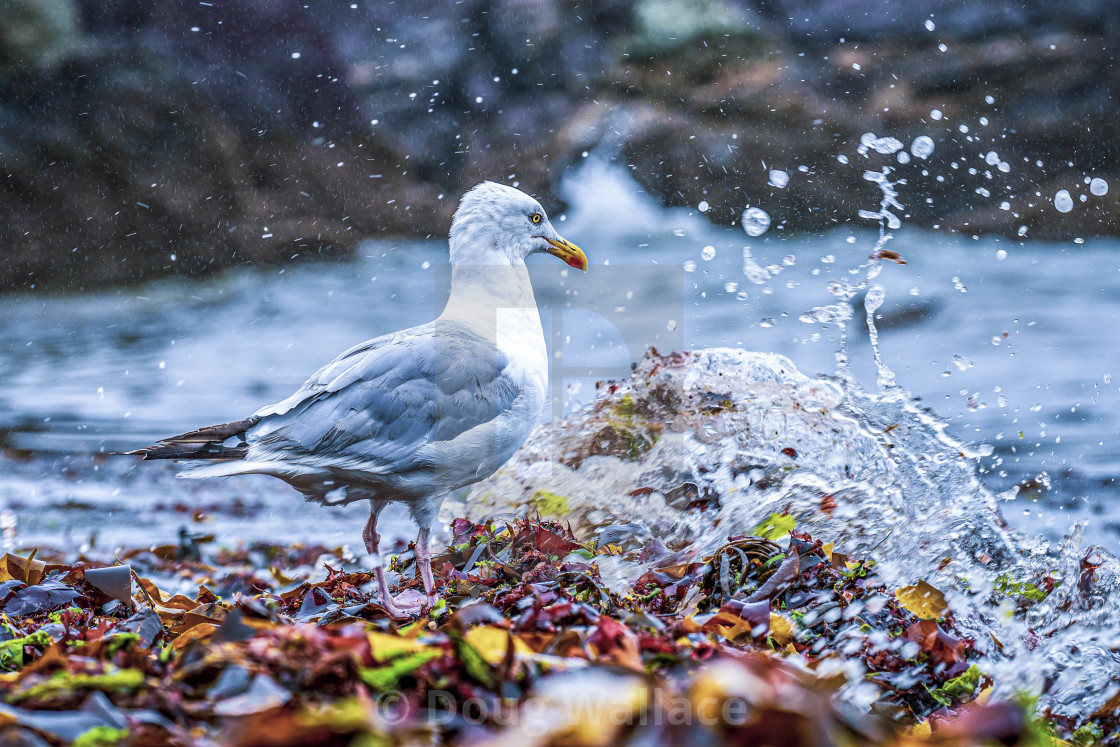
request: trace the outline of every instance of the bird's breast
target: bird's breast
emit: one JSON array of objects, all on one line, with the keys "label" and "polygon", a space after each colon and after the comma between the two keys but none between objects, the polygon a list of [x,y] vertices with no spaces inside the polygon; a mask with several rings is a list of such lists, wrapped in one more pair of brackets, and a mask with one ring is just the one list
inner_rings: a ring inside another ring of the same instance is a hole
[{"label": "bird's breast", "polygon": [[548,362],[546,345],[538,312],[535,308],[521,308],[499,309],[498,314],[495,343],[510,362],[511,373],[516,377],[521,386],[535,389],[543,393],[547,388]]}]

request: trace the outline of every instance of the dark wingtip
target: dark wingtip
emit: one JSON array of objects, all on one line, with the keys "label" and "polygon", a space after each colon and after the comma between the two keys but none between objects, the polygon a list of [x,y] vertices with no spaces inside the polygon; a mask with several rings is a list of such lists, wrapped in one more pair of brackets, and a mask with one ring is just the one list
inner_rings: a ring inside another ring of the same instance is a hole
[{"label": "dark wingtip", "polygon": [[252,417],[227,423],[210,426],[176,436],[163,439],[155,446],[148,448],[153,449],[172,443],[182,443],[221,442],[231,437],[241,435],[260,421],[260,417]]},{"label": "dark wingtip", "polygon": [[115,456],[139,456],[145,460],[160,459],[243,459],[247,453],[247,448],[244,442],[232,447],[224,447],[220,443],[234,436],[240,436],[259,421],[259,417],[254,416],[242,420],[211,426],[161,440],[151,446],[124,452],[108,452]]},{"label": "dark wingtip", "polygon": [[101,452],[104,454],[110,456],[138,456],[147,458],[148,451],[151,447],[150,447],[128,451],[113,451]]},{"label": "dark wingtip", "polygon": [[171,459],[208,460],[212,459],[225,460],[243,459],[247,454],[248,448],[243,444],[231,447],[226,447],[214,442],[162,442],[153,446],[124,453],[124,455],[141,456],[144,460],[161,459]]}]

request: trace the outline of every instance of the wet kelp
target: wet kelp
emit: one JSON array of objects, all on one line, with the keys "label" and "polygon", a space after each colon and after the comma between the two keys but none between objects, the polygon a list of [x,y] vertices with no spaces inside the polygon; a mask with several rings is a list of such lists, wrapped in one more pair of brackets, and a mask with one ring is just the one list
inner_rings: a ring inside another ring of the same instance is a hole
[{"label": "wet kelp", "polygon": [[[613,745],[618,744],[1047,744],[1052,729],[1070,739],[1104,734],[1117,725],[1111,717],[1078,724],[1032,722],[1026,704],[995,700],[974,644],[937,589],[927,584],[893,589],[877,574],[874,558],[848,558],[793,526],[789,516],[774,515],[749,536],[732,537],[708,557],[653,541],[635,548],[577,536],[563,524],[537,518],[452,522],[452,542],[433,562],[443,600],[420,620],[391,620],[378,602],[369,573],[354,570],[341,549],[255,545],[234,551],[211,549],[209,538],[184,535],[179,543],[121,553],[115,563],[8,554],[0,562],[2,610],[0,740],[22,744],[357,745],[412,743]],[[409,548],[394,557],[399,593],[416,587]]]},{"label": "wet kelp", "polygon": [[[560,422],[558,434],[539,430],[507,466],[474,489],[433,562],[441,601],[420,619],[392,620],[379,603],[368,569],[340,547],[262,544],[216,549],[214,538],[183,531],[177,541],[96,558],[43,549],[0,558],[0,739],[25,743],[233,745],[390,744],[752,744],[835,745],[1119,743],[1113,641],[1117,561],[1101,549],[1082,549],[1076,533],[1055,553],[1010,533],[960,445],[904,397],[874,397],[804,376],[779,356],[713,349],[663,357],[651,350],[626,381],[604,383],[594,404]],[[390,562],[395,594],[418,595],[413,549],[402,544]]]},{"label": "wet kelp", "polygon": [[774,514],[787,517],[762,533],[795,527],[831,542],[845,555],[877,560],[876,573],[890,589],[910,587],[923,581],[942,591],[955,612],[956,622],[984,658],[981,668],[995,675],[998,693],[1037,692],[1040,707],[1071,724],[1116,710],[1120,665],[1115,642],[1120,562],[1104,548],[1084,545],[1077,527],[1057,546],[1011,530],[999,510],[1011,496],[994,494],[978,477],[977,458],[992,448],[965,444],[946,433],[945,424],[897,387],[870,395],[842,376],[808,378],[783,356],[730,349],[708,349],[663,355],[648,350],[628,379],[601,383],[594,401],[549,429],[538,429],[518,454],[491,477],[473,487],[462,508],[468,517],[506,513],[525,516],[537,512],[572,525],[580,536],[608,537],[630,548],[660,542],[713,558],[730,537],[755,534]]}]

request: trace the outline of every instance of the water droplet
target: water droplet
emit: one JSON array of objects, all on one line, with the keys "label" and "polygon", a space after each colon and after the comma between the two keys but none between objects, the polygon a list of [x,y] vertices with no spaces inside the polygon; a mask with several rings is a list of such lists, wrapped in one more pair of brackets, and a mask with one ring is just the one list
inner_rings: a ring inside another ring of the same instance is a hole
[{"label": "water droplet", "polygon": [[770,271],[760,265],[750,256],[749,247],[745,247],[743,251],[743,264],[742,271],[749,281],[755,284],[763,284],[772,277]]},{"label": "water droplet", "polygon": [[1001,160],[998,154],[994,150],[988,152],[985,157],[985,160],[988,165],[997,165]]},{"label": "water droplet", "polygon": [[701,251],[701,258],[706,261],[712,260],[716,255],[716,251],[715,247],[711,245],[706,245]]},{"label": "water droplet", "polygon": [[677,324],[676,320],[669,319],[666,326],[668,331],[675,331]]},{"label": "water droplet", "polygon": [[936,27],[932,20],[927,19],[924,24],[925,28],[929,31],[934,31]]},{"label": "water droplet", "polygon": [[900,150],[904,147],[900,141],[892,137],[877,137],[874,133],[868,132],[861,135],[860,144],[857,149],[860,155],[866,155],[869,149],[884,155],[890,155]]},{"label": "water droplet", "polygon": [[744,231],[750,236],[755,237],[762,235],[768,230],[771,224],[771,217],[766,211],[756,207],[748,207],[742,215],[741,220]]},{"label": "water droplet", "polygon": [[709,204],[706,200],[702,200],[698,205],[698,210],[702,213],[707,213],[710,207]]},{"label": "water droplet", "polygon": [[969,128],[966,124],[962,124],[958,126],[958,130],[963,134],[969,132]]},{"label": "water droplet", "polygon": [[910,150],[914,156],[923,159],[927,159],[933,152],[935,148],[935,144],[931,137],[923,135],[916,138],[912,143]]},{"label": "water droplet", "polygon": [[1021,237],[1026,235],[1028,229],[1025,225],[1021,225],[1018,230],[1017,234]]},{"label": "water droplet", "polygon": [[769,317],[765,317],[760,321],[760,326],[766,328],[771,328],[775,325],[774,319]]},{"label": "water droplet", "polygon": [[909,163],[911,159],[910,154],[905,151],[898,151],[896,158],[900,164],[905,164]]},{"label": "water droplet", "polygon": [[1062,213],[1068,213],[1072,211],[1074,206],[1072,197],[1068,191],[1064,189],[1058,191],[1054,197],[1054,204],[1056,209]]},{"label": "water droplet", "polygon": [[727,281],[724,286],[726,293],[735,293],[738,289],[738,283],[735,281]]},{"label": "water droplet", "polygon": [[885,288],[878,284],[873,284],[867,291],[864,298],[864,305],[867,312],[872,314],[880,308],[885,299]]},{"label": "water droplet", "polygon": [[837,160],[842,164],[846,164],[850,162],[847,156],[843,154],[841,154],[837,156]]},{"label": "water droplet", "polygon": [[780,189],[784,189],[788,184],[790,178],[788,173],[782,170],[773,169],[769,171],[769,184]]},{"label": "water droplet", "polygon": [[943,118],[943,113],[938,109],[933,109],[930,113],[930,118],[934,120],[939,120]]},{"label": "water droplet", "polygon": [[957,354],[952,356],[952,361],[959,370],[963,371],[974,366],[974,362],[961,355]]},{"label": "water droplet", "polygon": [[1107,194],[1109,186],[1106,180],[1102,178],[1097,177],[1092,179],[1090,186],[1090,192],[1096,196],[1103,196]]},{"label": "water droplet", "polygon": [[999,260],[1005,260],[1007,256],[1007,250],[1001,249],[996,252],[996,258]]},{"label": "water droplet", "polygon": [[1000,203],[1000,209],[1006,211],[1010,210],[1010,204],[1008,201],[1004,201]]},{"label": "water droplet", "polygon": [[985,98],[985,102],[990,105],[994,104],[996,102],[995,101],[994,97],[990,95],[986,95]]}]

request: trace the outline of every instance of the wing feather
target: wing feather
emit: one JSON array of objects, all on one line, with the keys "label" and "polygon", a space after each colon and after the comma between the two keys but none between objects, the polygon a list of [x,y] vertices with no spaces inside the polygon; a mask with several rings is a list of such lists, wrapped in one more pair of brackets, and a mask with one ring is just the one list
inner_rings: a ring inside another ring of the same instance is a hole
[{"label": "wing feather", "polygon": [[508,374],[509,360],[493,343],[461,323],[441,321],[373,340],[351,349],[315,373],[296,393],[282,402],[257,412],[262,421],[251,431],[250,445],[271,452],[282,452],[286,458],[310,458],[321,464],[361,464],[367,469],[398,473],[418,466],[418,452],[429,443],[452,440],[512,407],[522,388]]}]

